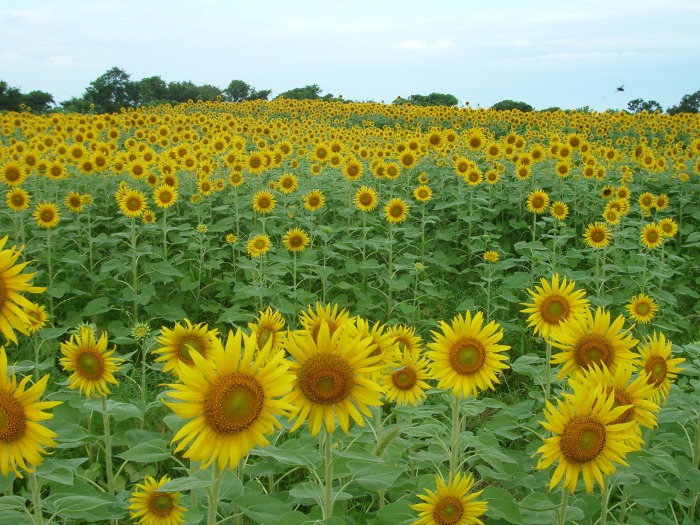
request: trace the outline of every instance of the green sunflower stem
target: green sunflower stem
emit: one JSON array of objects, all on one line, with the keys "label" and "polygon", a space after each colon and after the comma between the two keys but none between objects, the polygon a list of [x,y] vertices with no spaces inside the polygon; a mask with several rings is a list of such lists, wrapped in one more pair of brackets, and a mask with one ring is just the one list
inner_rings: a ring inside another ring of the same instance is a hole
[{"label": "green sunflower stem", "polygon": [[212,466],[212,479],[214,483],[211,487],[209,493],[209,507],[207,525],[214,525],[217,523],[218,507],[220,487],[222,479],[222,473],[217,462],[215,461]]},{"label": "green sunflower stem", "polygon": [[569,491],[566,487],[562,487],[562,498],[558,516],[558,525],[564,525],[566,518],[566,512],[568,507],[568,503]]},{"label": "green sunflower stem", "polygon": [[38,483],[35,472],[29,472],[28,475],[30,481],[30,485],[33,499],[34,512],[35,516],[34,521],[34,525],[43,525],[43,518],[41,504],[41,497]]},{"label": "green sunflower stem", "polygon": [[324,435],[324,462],[325,470],[324,475],[323,498],[323,502],[322,515],[324,520],[331,517],[333,514],[333,507],[332,492],[333,478],[332,443],[332,431],[325,430]]},{"label": "green sunflower stem", "polygon": [[606,525],[608,516],[608,508],[610,493],[610,482],[607,476],[603,475],[603,486],[601,492],[601,514],[600,525]]},{"label": "green sunflower stem", "polygon": [[459,438],[461,430],[460,411],[460,404],[461,396],[453,395],[452,418],[451,436],[450,453],[450,480],[454,479],[458,469],[459,457]]},{"label": "green sunflower stem", "polygon": [[137,266],[138,262],[137,253],[137,239],[135,218],[131,218],[131,243],[132,259],[131,263],[132,283],[132,291],[134,295],[133,306],[133,321],[136,322],[138,313],[138,302],[137,298],[138,290],[138,270]]},{"label": "green sunflower stem", "polygon": [[102,396],[102,411],[105,442],[105,465],[107,477],[107,487],[110,494],[115,494],[114,475],[112,460],[111,435],[110,430],[110,421],[107,409],[107,401],[105,396]]},{"label": "green sunflower stem", "polygon": [[696,469],[700,468],[700,414],[696,423],[695,434],[695,441],[693,449],[693,454],[692,459],[694,468]]},{"label": "green sunflower stem", "polygon": [[[47,267],[48,285],[50,285],[53,281],[52,263],[51,252],[51,230],[47,228],[46,233]],[[49,294],[49,316],[53,318],[54,309],[53,296]]]},{"label": "green sunflower stem", "polygon": [[167,208],[163,208],[163,258],[166,263],[168,260],[167,239]]},{"label": "green sunflower stem", "polygon": [[552,348],[551,343],[547,340],[546,347],[545,380],[545,402],[549,400],[551,392],[551,362]]},{"label": "green sunflower stem", "polygon": [[393,307],[393,298],[392,293],[391,282],[393,279],[393,244],[394,240],[393,223],[389,223],[389,234],[388,257],[388,279],[387,302],[387,313],[386,320],[388,321],[391,319]]},{"label": "green sunflower stem", "polygon": [[147,361],[148,345],[145,339],[142,343],[141,366],[141,403],[143,407],[144,412],[140,422],[140,429],[143,429],[145,424],[145,417],[147,394],[146,371],[147,373]]},{"label": "green sunflower stem", "polygon": [[34,380],[36,383],[39,379],[40,372],[39,368],[40,358],[40,345],[38,339],[37,332],[32,333],[32,342],[34,349]]}]

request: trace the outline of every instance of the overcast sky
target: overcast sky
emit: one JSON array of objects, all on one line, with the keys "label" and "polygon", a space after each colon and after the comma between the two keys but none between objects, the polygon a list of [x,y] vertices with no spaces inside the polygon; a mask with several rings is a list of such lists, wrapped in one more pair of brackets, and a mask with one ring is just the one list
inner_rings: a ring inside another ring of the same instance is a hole
[{"label": "overcast sky", "polygon": [[[261,0],[139,0],[25,0],[23,8],[16,0],[0,0],[0,79],[24,92],[39,90],[50,92],[57,102],[82,95],[88,84],[115,65],[128,73],[133,81],[156,74],[166,81],[188,81],[225,88],[232,79],[242,79],[259,90],[271,89],[274,94],[315,82],[326,92],[356,100],[392,101],[396,97],[437,92],[454,94],[462,104],[487,107],[503,99],[523,100],[538,109],[557,105],[562,108],[623,109],[632,98],[655,99],[665,108],[678,103],[683,95],[700,90],[700,0],[420,0]],[[625,92],[615,91],[623,83]]]}]

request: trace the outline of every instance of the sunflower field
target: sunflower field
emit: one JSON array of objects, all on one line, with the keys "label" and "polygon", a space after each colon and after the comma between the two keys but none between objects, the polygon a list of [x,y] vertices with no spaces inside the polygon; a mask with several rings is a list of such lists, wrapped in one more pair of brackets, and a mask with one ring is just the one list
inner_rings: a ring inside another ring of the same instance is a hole
[{"label": "sunflower field", "polygon": [[7,194],[0,213],[0,431],[0,524],[16,524],[374,524],[694,524],[700,519],[700,117],[691,114],[499,111],[347,102],[279,100],[268,102],[194,102],[104,114],[0,114],[0,180]]}]

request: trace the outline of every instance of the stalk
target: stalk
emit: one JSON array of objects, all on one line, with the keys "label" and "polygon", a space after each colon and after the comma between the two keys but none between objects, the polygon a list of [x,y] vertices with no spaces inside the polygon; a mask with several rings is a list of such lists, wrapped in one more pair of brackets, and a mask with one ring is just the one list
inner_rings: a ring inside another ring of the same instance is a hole
[{"label": "stalk", "polygon": [[460,422],[460,404],[461,396],[454,395],[453,401],[452,412],[451,442],[450,451],[450,480],[454,479],[458,468],[458,456],[459,451],[458,444],[461,427]]},{"label": "stalk", "polygon": [[34,525],[43,525],[43,517],[41,507],[41,497],[39,487],[36,476],[35,472],[31,471],[28,475],[29,477],[31,490],[33,498],[34,513],[35,513]]},{"label": "stalk", "polygon": [[109,415],[107,411],[107,402],[106,397],[102,396],[102,411],[105,442],[105,462],[107,477],[107,487],[110,494],[115,494],[114,480],[114,476],[112,460],[111,435],[110,432],[110,422]]},{"label": "stalk", "polygon": [[135,323],[138,315],[138,302],[137,298],[138,292],[138,270],[137,266],[138,262],[137,253],[137,240],[135,218],[131,218],[131,241],[132,259],[131,263],[132,283],[132,290],[134,294],[133,307],[133,319]]},{"label": "stalk", "polygon": [[566,487],[562,487],[562,498],[561,505],[559,510],[558,519],[558,525],[564,525],[566,516],[566,512],[568,507],[568,501],[569,491]]},{"label": "stalk", "polygon": [[[52,263],[51,254],[51,230],[50,228],[46,230],[46,239],[47,261],[47,265],[48,285],[51,285],[53,281]],[[49,294],[49,313],[50,317],[53,317],[54,307],[53,300],[53,296]]]},{"label": "stalk", "polygon": [[332,433],[327,430],[325,432],[324,451],[325,469],[324,476],[323,497],[324,495],[322,513],[324,521],[325,520],[333,515],[332,484]]},{"label": "stalk", "polygon": [[393,223],[389,223],[389,235],[388,258],[388,279],[387,302],[387,320],[388,322],[391,318],[393,307],[393,301],[391,284],[390,284],[393,277],[393,244],[394,240]]},{"label": "stalk", "polygon": [[603,481],[604,479],[603,487],[601,493],[601,514],[600,525],[606,525],[608,516],[608,508],[610,492],[610,483],[607,475],[603,475]]},{"label": "stalk", "polygon": [[216,525],[220,487],[222,479],[222,474],[217,462],[215,461],[212,467],[212,478],[215,482],[210,489],[209,494],[209,507],[207,525]]}]

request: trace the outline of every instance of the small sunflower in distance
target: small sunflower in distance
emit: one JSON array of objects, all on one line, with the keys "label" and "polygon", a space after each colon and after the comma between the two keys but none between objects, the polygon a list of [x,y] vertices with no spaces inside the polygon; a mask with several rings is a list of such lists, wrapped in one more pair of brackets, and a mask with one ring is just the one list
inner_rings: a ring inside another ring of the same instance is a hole
[{"label": "small sunflower in distance", "polygon": [[293,253],[301,252],[309,246],[310,239],[307,233],[303,230],[299,228],[294,228],[286,232],[283,238],[283,244],[284,248]]},{"label": "small sunflower in distance", "polygon": [[295,175],[291,174],[283,174],[277,182],[277,186],[280,192],[286,195],[292,193],[297,190],[298,186],[298,179]]},{"label": "small sunflower in distance", "polygon": [[632,326],[624,330],[625,318],[621,315],[611,322],[610,313],[599,307],[594,314],[587,308],[583,316],[562,323],[559,330],[551,334],[552,340],[551,345],[563,351],[552,356],[551,363],[564,365],[556,378],[562,379],[571,374],[579,373],[595,364],[599,366],[605,365],[611,373],[615,373],[616,367],[622,363],[634,363],[637,357],[632,351],[638,342],[630,333]]},{"label": "small sunflower in distance", "polygon": [[527,290],[533,303],[522,303],[525,308],[521,312],[530,314],[528,318],[528,327],[534,327],[535,334],[546,339],[554,332],[560,329],[560,323],[568,319],[584,315],[588,308],[588,301],[583,290],[574,290],[575,284],[573,280],[567,281],[565,277],[560,281],[558,274],[553,274],[551,284],[544,278],[540,278],[541,286],[535,286],[535,291]]},{"label": "small sunflower in distance", "polygon": [[605,223],[597,222],[588,225],[583,235],[585,243],[590,247],[595,248],[602,248],[607,247],[610,243],[612,235],[609,229]]},{"label": "small sunflower in distance", "polygon": [[193,324],[189,319],[185,318],[184,325],[178,321],[172,329],[166,327],[162,327],[159,335],[155,337],[155,342],[162,346],[152,352],[160,357],[155,359],[155,363],[164,362],[163,372],[173,372],[179,375],[180,368],[194,366],[192,353],[199,353],[207,359],[211,359],[214,344],[218,337],[219,333],[217,329],[209,330],[208,324],[204,323]]},{"label": "small sunflower in distance", "polygon": [[322,191],[316,189],[309,192],[303,196],[304,206],[308,211],[314,212],[320,210],[324,206],[325,202],[325,196]]},{"label": "small sunflower in distance", "polygon": [[364,416],[371,417],[368,406],[381,406],[381,387],[371,379],[371,374],[380,368],[377,364],[382,356],[372,354],[375,345],[371,343],[371,339],[353,335],[341,325],[331,334],[328,323],[322,319],[316,338],[310,330],[291,331],[285,342],[285,349],[293,357],[291,368],[294,378],[292,391],[283,399],[296,408],[291,432],[297,429],[307,420],[312,436],[316,436],[323,425],[329,435],[335,428],[337,419],[342,430],[348,434],[350,416],[359,426],[364,426]]},{"label": "small sunflower in distance", "polygon": [[413,195],[416,200],[420,202],[427,202],[431,200],[432,196],[432,192],[431,188],[425,185],[422,185],[415,188],[413,192]]},{"label": "small sunflower in distance", "polygon": [[124,188],[123,192],[119,192],[116,198],[120,211],[126,216],[130,218],[136,218],[140,217],[147,207],[147,201],[144,193],[140,191],[127,188]]},{"label": "small sunflower in distance", "polygon": [[555,218],[560,221],[562,221],[566,219],[569,213],[568,205],[560,201],[555,201],[550,207],[550,214]]},{"label": "small sunflower in distance", "polygon": [[64,203],[66,207],[70,211],[74,213],[80,213],[83,209],[83,203],[81,194],[73,191],[69,191],[64,199]]},{"label": "small sunflower in distance", "polygon": [[393,354],[388,357],[388,365],[382,372],[380,383],[385,393],[386,402],[394,402],[398,405],[413,405],[422,404],[426,397],[425,391],[431,387],[426,381],[430,379],[428,358],[422,357],[418,351],[410,351],[405,348],[401,351],[397,348]]},{"label": "small sunflower in distance", "polygon": [[299,315],[299,323],[305,330],[309,331],[314,339],[317,338],[322,322],[325,321],[331,335],[339,328],[348,322],[349,314],[348,310],[344,308],[339,310],[339,304],[326,304],[325,307],[322,303],[317,302],[315,307],[310,306]]},{"label": "small sunflower in distance", "polygon": [[33,214],[33,216],[36,222],[41,228],[48,229],[56,227],[60,220],[60,215],[58,207],[54,203],[48,202],[39,202]]},{"label": "small sunflower in distance", "polygon": [[3,476],[8,476],[11,469],[19,478],[23,477],[19,469],[34,473],[34,467],[39,466],[43,460],[42,455],[47,454],[45,447],[55,447],[57,434],[43,426],[40,422],[54,417],[52,413],[45,411],[59,405],[60,401],[38,401],[44,393],[50,375],[44,376],[30,387],[26,388],[31,378],[29,375],[18,383],[14,373],[9,377],[7,358],[4,347],[0,347],[0,451],[0,470]]},{"label": "small sunflower in distance", "polygon": [[237,238],[235,234],[233,233],[227,233],[225,237],[225,242],[228,244],[233,244],[237,242]]},{"label": "small sunflower in distance", "polygon": [[659,226],[654,223],[650,223],[643,226],[640,238],[642,244],[649,250],[659,248],[663,245],[664,237],[663,232]]},{"label": "small sunflower in distance", "polygon": [[141,525],[178,525],[186,521],[183,516],[187,509],[178,503],[182,495],[178,492],[172,493],[159,490],[164,484],[170,481],[169,476],[164,476],[158,481],[149,475],[146,475],[143,484],[136,484],[136,488],[131,494],[129,509],[131,518]]},{"label": "small sunflower in distance", "polygon": [[265,235],[256,235],[247,242],[246,248],[249,255],[254,258],[258,258],[267,252],[270,248],[270,241],[269,236]]},{"label": "small sunflower in distance", "polygon": [[386,220],[391,223],[400,223],[406,220],[408,215],[409,207],[401,198],[393,198],[388,202],[384,208],[385,216]]},{"label": "small sunflower in distance", "polygon": [[153,196],[154,203],[160,208],[166,209],[174,205],[178,199],[178,194],[176,188],[166,184],[163,184],[154,189]]},{"label": "small sunflower in distance", "polygon": [[672,357],[672,342],[666,339],[663,333],[654,331],[653,336],[647,336],[643,343],[639,345],[638,351],[641,357],[641,365],[644,373],[648,375],[647,382],[654,385],[654,391],[651,397],[654,402],[658,404],[665,400],[669,395],[671,383],[683,369],[676,366],[685,361],[685,358],[676,358]]},{"label": "small sunflower in distance", "polygon": [[378,197],[375,190],[367,186],[361,186],[354,195],[354,205],[362,212],[369,212],[376,208],[378,201]]},{"label": "small sunflower in distance", "polygon": [[483,255],[483,260],[490,263],[494,263],[498,262],[500,258],[498,253],[495,251],[486,251]]},{"label": "small sunflower in distance", "polygon": [[674,238],[678,231],[678,223],[674,219],[670,218],[665,218],[658,222],[658,226],[661,231],[662,235],[667,238]]},{"label": "small sunflower in distance", "polygon": [[532,213],[537,214],[541,214],[545,211],[549,204],[549,197],[547,193],[539,189],[532,191],[528,197],[527,204],[528,210]]},{"label": "small sunflower in distance", "polygon": [[45,325],[48,319],[48,315],[44,306],[36,303],[31,303],[31,305],[23,308],[23,313],[27,316],[28,322],[26,323],[26,327],[29,333],[33,333],[42,329]]},{"label": "small sunflower in distance", "polygon": [[551,466],[554,462],[558,463],[550,481],[550,490],[560,483],[572,493],[575,491],[580,475],[583,475],[587,493],[592,493],[596,480],[603,487],[604,483],[603,474],[610,475],[616,471],[615,462],[627,466],[624,460],[627,453],[639,450],[641,441],[634,429],[636,422],[615,423],[630,407],[629,405],[615,406],[615,395],[607,394],[606,386],[600,384],[592,393],[582,388],[572,395],[558,400],[556,407],[547,400],[544,413],[546,420],[539,423],[552,434],[535,453],[541,455],[537,464],[537,469],[545,469]]},{"label": "small sunflower in distance", "polygon": [[103,333],[96,342],[94,331],[90,327],[82,326],[79,334],[73,334],[68,342],[63,342],[59,345],[63,357],[59,359],[64,371],[73,372],[68,380],[70,389],[77,389],[89,399],[93,393],[99,396],[107,396],[110,392],[108,384],[119,384],[113,374],[119,371],[122,359],[113,357],[116,347],[110,351],[107,351],[107,334]]},{"label": "small sunflower in distance", "polygon": [[219,340],[215,341],[211,362],[196,352],[193,357],[196,366],[183,368],[180,373],[181,383],[167,385],[172,389],[165,394],[169,400],[163,403],[180,417],[190,420],[174,435],[172,443],[178,442],[174,452],[179,452],[186,448],[183,456],[189,460],[202,462],[201,468],[206,468],[214,462],[222,469],[227,468],[232,469],[256,446],[267,446],[269,442],[266,437],[282,426],[276,417],[289,414],[294,408],[281,399],[291,390],[293,378],[283,350],[271,351],[271,346],[267,345],[260,352],[257,347],[256,338],[238,331],[228,333],[225,348]]},{"label": "small sunflower in distance", "polygon": [[658,311],[658,306],[655,300],[651,297],[645,294],[640,294],[633,297],[625,306],[632,320],[646,324],[650,322]]},{"label": "small sunflower in distance", "polygon": [[276,201],[274,195],[269,191],[265,190],[261,190],[254,195],[252,199],[252,205],[255,212],[260,213],[266,214],[271,213],[274,209],[276,205]]},{"label": "small sunflower in distance", "polygon": [[479,311],[473,317],[471,312],[454,317],[450,324],[443,321],[438,322],[442,333],[431,332],[433,341],[427,345],[430,350],[426,355],[431,361],[431,376],[437,379],[439,388],[450,390],[457,397],[475,396],[485,389],[494,389],[494,385],[499,383],[498,375],[509,367],[506,362],[509,356],[505,353],[511,346],[497,344],[503,337],[503,331],[494,320],[484,326],[483,313]]},{"label": "small sunflower in distance", "polygon": [[455,477],[446,484],[440,477],[436,476],[437,491],[426,490],[426,495],[419,494],[418,497],[424,502],[411,505],[411,508],[419,513],[419,518],[413,525],[484,525],[479,517],[486,512],[489,504],[485,501],[476,501],[483,491],[469,493],[474,483],[473,477],[457,473]]},{"label": "small sunflower in distance", "polygon": [[30,199],[28,192],[22,188],[14,188],[6,193],[6,202],[11,211],[17,212],[22,211],[28,208]]}]

